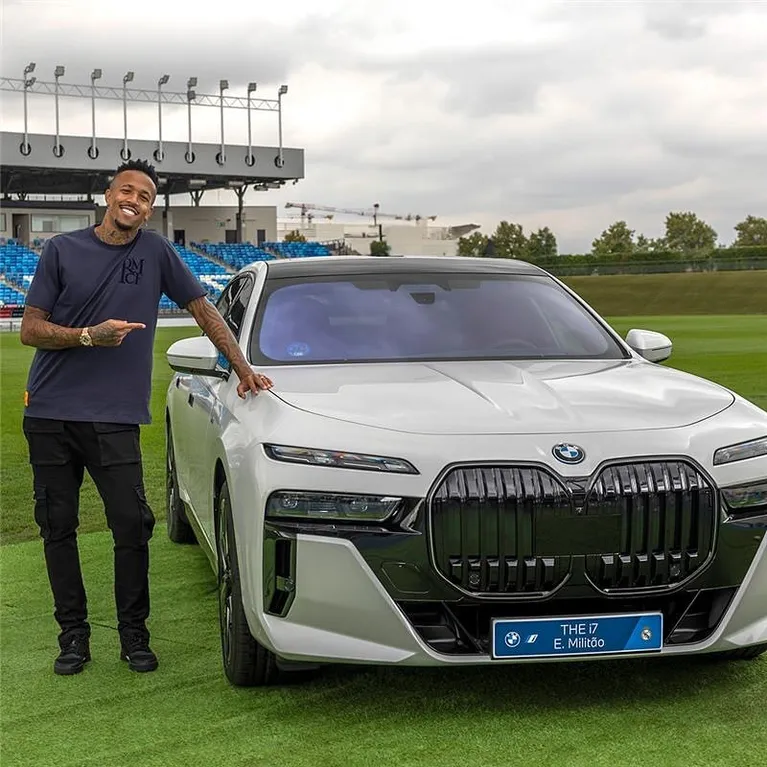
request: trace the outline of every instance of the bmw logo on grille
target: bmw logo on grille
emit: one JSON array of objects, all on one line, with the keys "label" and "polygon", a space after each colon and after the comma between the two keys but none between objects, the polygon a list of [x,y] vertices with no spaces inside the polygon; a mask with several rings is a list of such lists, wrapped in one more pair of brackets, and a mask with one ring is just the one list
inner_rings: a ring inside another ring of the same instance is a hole
[{"label": "bmw logo on grille", "polygon": [[580,447],[576,445],[568,443],[561,443],[554,446],[552,450],[553,455],[561,462],[569,464],[577,464],[584,460],[585,456],[585,451]]}]

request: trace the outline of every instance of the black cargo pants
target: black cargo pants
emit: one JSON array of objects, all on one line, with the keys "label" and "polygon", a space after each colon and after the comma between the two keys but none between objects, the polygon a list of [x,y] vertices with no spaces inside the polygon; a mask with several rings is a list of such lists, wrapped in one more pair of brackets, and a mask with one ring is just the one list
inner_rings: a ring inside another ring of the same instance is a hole
[{"label": "black cargo pants", "polygon": [[89,472],[103,501],[107,520],[114,542],[114,589],[119,631],[138,630],[148,637],[145,624],[150,608],[148,576],[149,560],[148,543],[152,535],[155,519],[145,497],[138,425],[63,421],[24,417],[23,428],[29,447],[29,457],[33,472],[34,494],[34,514],[43,541],[46,566],[54,600],[54,616],[60,627],[62,641],[74,632],[90,634],[85,593],[77,543],[79,497],[85,469]]}]

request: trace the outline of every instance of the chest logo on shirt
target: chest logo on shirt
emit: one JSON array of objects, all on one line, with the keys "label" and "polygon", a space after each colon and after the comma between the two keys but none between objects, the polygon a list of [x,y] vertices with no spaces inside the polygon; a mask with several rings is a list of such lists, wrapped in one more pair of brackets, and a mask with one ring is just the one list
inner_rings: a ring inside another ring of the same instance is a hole
[{"label": "chest logo on shirt", "polygon": [[138,285],[143,274],[144,262],[143,258],[140,259],[129,257],[125,259],[122,268],[122,273],[120,282],[124,284]]}]

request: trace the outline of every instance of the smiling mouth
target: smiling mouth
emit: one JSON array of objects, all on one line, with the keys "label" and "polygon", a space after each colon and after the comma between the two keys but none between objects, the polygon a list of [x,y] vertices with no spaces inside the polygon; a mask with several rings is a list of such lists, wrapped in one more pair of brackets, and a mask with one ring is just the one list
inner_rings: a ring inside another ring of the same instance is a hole
[{"label": "smiling mouth", "polygon": [[125,214],[130,217],[134,217],[138,215],[138,211],[130,206],[123,206],[119,206],[119,210]]}]

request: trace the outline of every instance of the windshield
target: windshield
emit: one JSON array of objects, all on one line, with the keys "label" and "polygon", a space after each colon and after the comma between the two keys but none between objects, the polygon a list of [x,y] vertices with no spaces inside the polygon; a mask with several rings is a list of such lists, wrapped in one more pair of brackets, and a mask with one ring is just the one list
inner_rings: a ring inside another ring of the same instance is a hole
[{"label": "windshield", "polygon": [[250,357],[254,364],[497,359],[619,359],[627,356],[609,334],[585,308],[548,276],[440,273],[375,274],[267,280],[251,338]]}]

